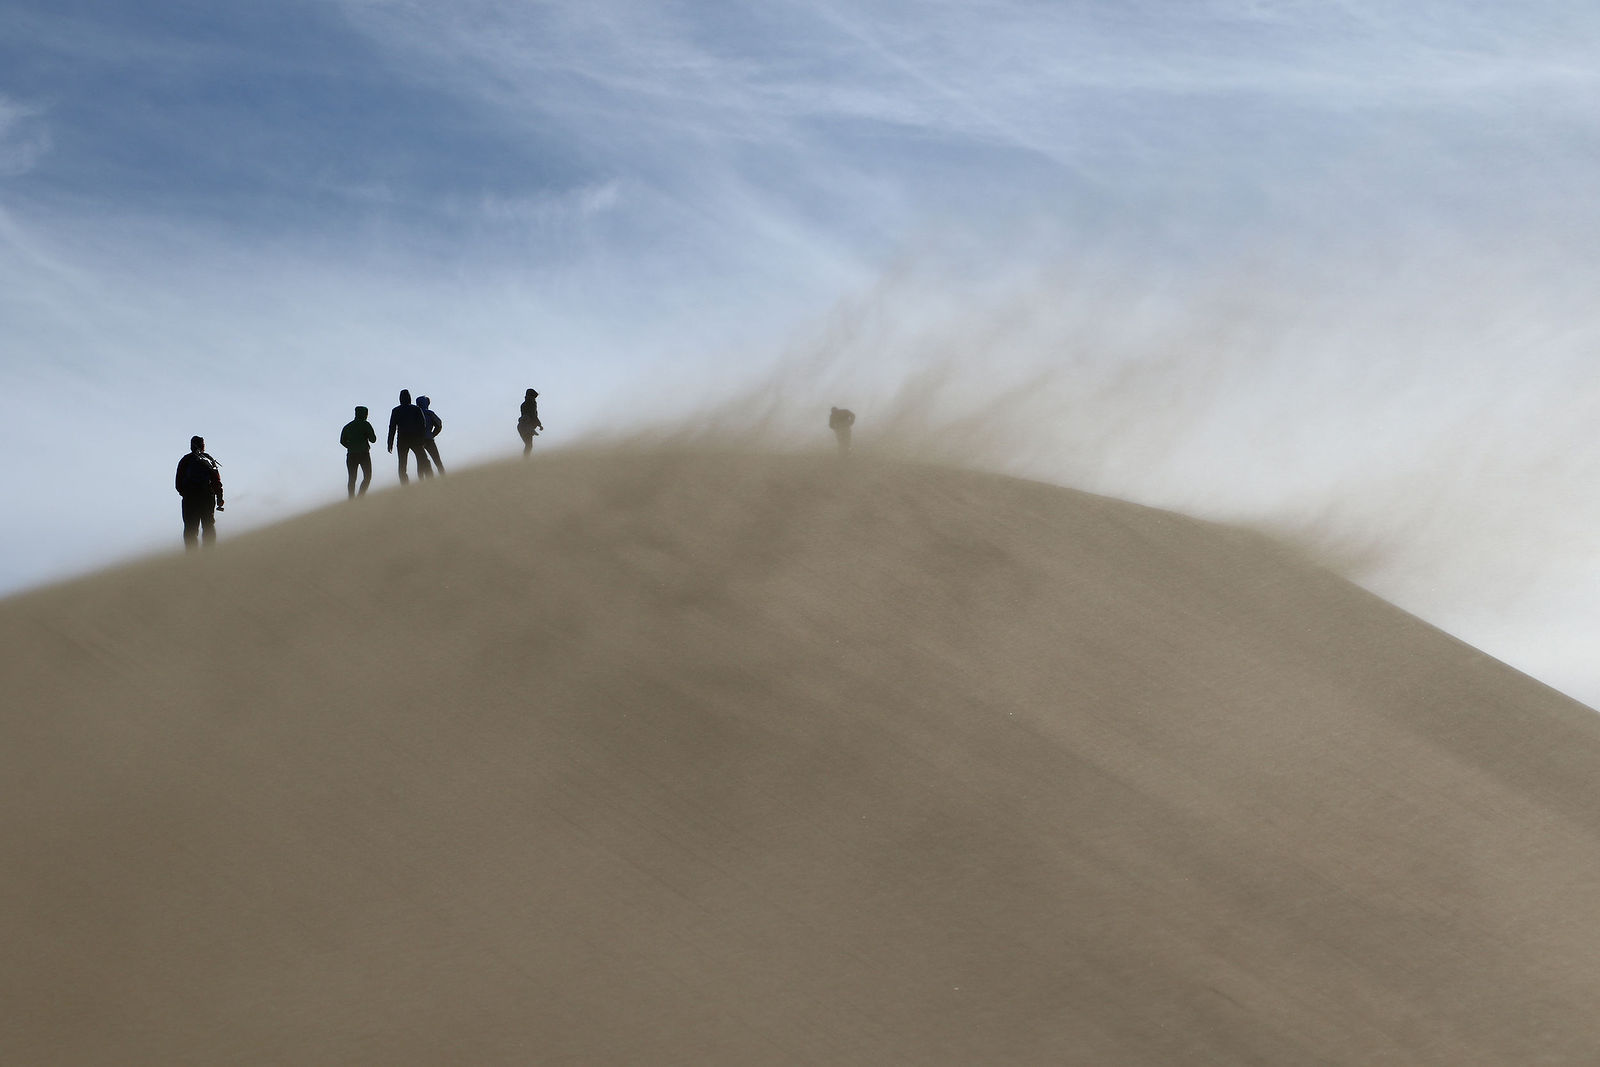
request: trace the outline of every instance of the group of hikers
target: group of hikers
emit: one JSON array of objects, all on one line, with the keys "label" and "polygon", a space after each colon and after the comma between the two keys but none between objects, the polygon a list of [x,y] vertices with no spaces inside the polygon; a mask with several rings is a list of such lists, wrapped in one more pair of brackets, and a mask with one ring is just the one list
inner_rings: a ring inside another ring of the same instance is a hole
[{"label": "group of hikers", "polygon": [[[401,484],[409,484],[408,457],[415,455],[418,477],[430,478],[436,469],[441,476],[446,472],[435,439],[443,428],[442,418],[432,409],[430,397],[418,396],[414,404],[409,390],[401,390],[398,404],[392,411],[388,427],[386,447],[391,454],[399,443],[398,471]],[[347,450],[348,495],[352,498],[358,495],[356,480],[358,472],[363,475],[358,494],[366,494],[373,474],[369,447],[377,441],[376,431],[368,420],[368,408],[358,405],[354,410],[355,418],[341,429],[339,443]]]},{"label": "group of hikers", "polygon": [[[225,509],[219,462],[206,451],[203,437],[193,436],[190,452],[179,460],[174,485],[181,498],[185,546],[190,549],[215,542],[215,513]],[[446,473],[435,439],[443,429],[442,418],[432,409],[430,397],[418,396],[414,404],[409,390],[400,390],[399,403],[392,411],[385,445],[392,454],[398,444],[398,471],[401,484],[409,484],[408,456],[415,456],[419,478]],[[376,430],[368,419],[369,408],[356,405],[353,419],[340,431],[339,442],[346,450],[347,493],[350,500],[367,492],[372,478],[371,446],[377,442]],[[543,430],[537,407],[537,390],[527,388],[516,427],[524,445],[524,458],[531,453],[533,438]],[[855,414],[835,406],[830,410],[829,427],[834,433],[841,456],[849,452]],[[357,474],[362,476],[358,489]]]},{"label": "group of hikers", "polygon": [[[445,469],[435,440],[443,428],[442,418],[432,409],[430,397],[418,396],[413,404],[409,390],[401,390],[398,404],[391,412],[386,443],[387,451],[393,454],[398,443],[398,473],[401,484],[409,484],[408,456],[415,456],[419,478],[430,478],[435,470],[443,476]],[[358,405],[354,410],[355,418],[342,429],[338,443],[347,449],[348,494],[350,498],[367,493],[372,475],[370,447],[377,439],[373,426],[367,421],[368,409]],[[517,426],[524,443],[524,457],[531,453],[532,440],[543,428],[537,409],[537,391],[529,387],[526,391]],[[358,470],[363,476],[358,490],[356,481]]]},{"label": "group of hikers", "polygon": [[[174,485],[181,498],[185,545],[191,549],[215,542],[215,513],[225,509],[219,462],[206,451],[203,437],[193,436],[189,453],[179,460]],[[446,473],[435,438],[444,427],[428,396],[418,396],[413,404],[410,390],[401,390],[398,404],[391,413],[385,445],[391,454],[399,446],[398,471],[401,484],[409,484],[408,457],[415,456],[419,478]],[[340,431],[339,444],[346,449],[347,495],[352,499],[367,492],[372,478],[371,446],[377,442],[376,430],[368,420],[369,408],[356,405],[353,419]],[[537,408],[538,391],[527,388],[516,427],[524,443],[524,458],[531,453],[532,439],[544,429]]]}]

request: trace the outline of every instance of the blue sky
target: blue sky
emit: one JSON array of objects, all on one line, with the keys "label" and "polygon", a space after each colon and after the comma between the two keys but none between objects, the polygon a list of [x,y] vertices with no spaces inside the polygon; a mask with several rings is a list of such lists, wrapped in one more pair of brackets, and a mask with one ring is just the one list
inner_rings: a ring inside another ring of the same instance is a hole
[{"label": "blue sky", "polygon": [[0,593],[174,544],[170,471],[191,433],[205,434],[231,486],[225,534],[342,496],[337,430],[357,402],[383,413],[401,386],[430,394],[446,420],[446,460],[508,455],[521,390],[536,385],[553,445],[758,396],[787,440],[801,441],[833,401],[856,407],[862,444],[959,453],[988,465],[1284,532],[1388,597],[1591,702],[1599,702],[1596,524],[1595,247],[1600,238],[1600,13],[1591,4],[1260,0],[963,0],[738,3],[283,0],[269,4],[0,0],[0,380],[24,458],[7,473],[12,507],[0,520]]}]

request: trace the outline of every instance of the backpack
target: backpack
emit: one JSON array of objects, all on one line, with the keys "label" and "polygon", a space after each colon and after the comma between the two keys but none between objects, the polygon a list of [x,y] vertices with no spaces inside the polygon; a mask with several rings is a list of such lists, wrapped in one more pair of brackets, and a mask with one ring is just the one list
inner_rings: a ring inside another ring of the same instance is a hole
[{"label": "backpack", "polygon": [[183,495],[202,495],[215,492],[218,476],[213,460],[205,453],[191,453],[185,473]]}]

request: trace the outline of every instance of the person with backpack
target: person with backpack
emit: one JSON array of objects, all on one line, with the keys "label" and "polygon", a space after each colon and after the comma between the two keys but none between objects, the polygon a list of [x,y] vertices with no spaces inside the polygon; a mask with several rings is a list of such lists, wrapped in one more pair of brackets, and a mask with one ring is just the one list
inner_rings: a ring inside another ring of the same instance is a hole
[{"label": "person with backpack", "polygon": [[531,454],[532,440],[543,428],[538,413],[537,402],[538,392],[528,387],[520,411],[520,416],[517,426],[518,431],[524,443],[524,456]]},{"label": "person with backpack", "polygon": [[399,396],[400,404],[392,409],[387,438],[387,451],[394,453],[397,437],[400,447],[398,458],[399,477],[402,484],[408,484],[407,453],[414,453],[417,460],[417,470],[419,478],[431,477],[432,469],[424,444],[427,435],[425,418],[420,408],[413,404],[409,390],[401,390]]},{"label": "person with backpack", "polygon": [[432,410],[430,397],[420,395],[415,402],[423,415],[426,434],[423,444],[439,474],[444,476],[445,470],[434,439],[442,430],[442,419]]},{"label": "person with backpack", "polygon": [[181,458],[176,468],[175,487],[182,500],[182,512],[186,550],[194,550],[202,541],[208,548],[215,544],[215,513],[224,510],[223,489],[218,462],[206,452],[204,438],[192,436],[190,452]]},{"label": "person with backpack", "polygon": [[339,443],[347,449],[348,497],[352,499],[357,495],[356,478],[358,469],[363,475],[359,491],[362,496],[368,491],[372,475],[370,447],[376,440],[375,429],[368,420],[368,407],[356,406],[354,410],[355,418],[344,426],[339,437]]}]

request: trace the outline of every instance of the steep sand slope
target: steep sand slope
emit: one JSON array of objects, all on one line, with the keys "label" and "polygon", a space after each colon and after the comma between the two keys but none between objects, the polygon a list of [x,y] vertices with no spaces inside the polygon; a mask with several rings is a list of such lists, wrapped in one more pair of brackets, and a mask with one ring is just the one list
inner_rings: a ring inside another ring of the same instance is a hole
[{"label": "steep sand slope", "polygon": [[1252,535],[1036,484],[933,469],[790,458],[635,453],[573,455],[466,472],[228,540],[209,559],[168,557],[0,603],[6,706],[0,721],[0,1059],[4,1063],[608,1063],[1475,1064],[1592,1063],[1600,1047],[1600,724],[1590,712]]}]

